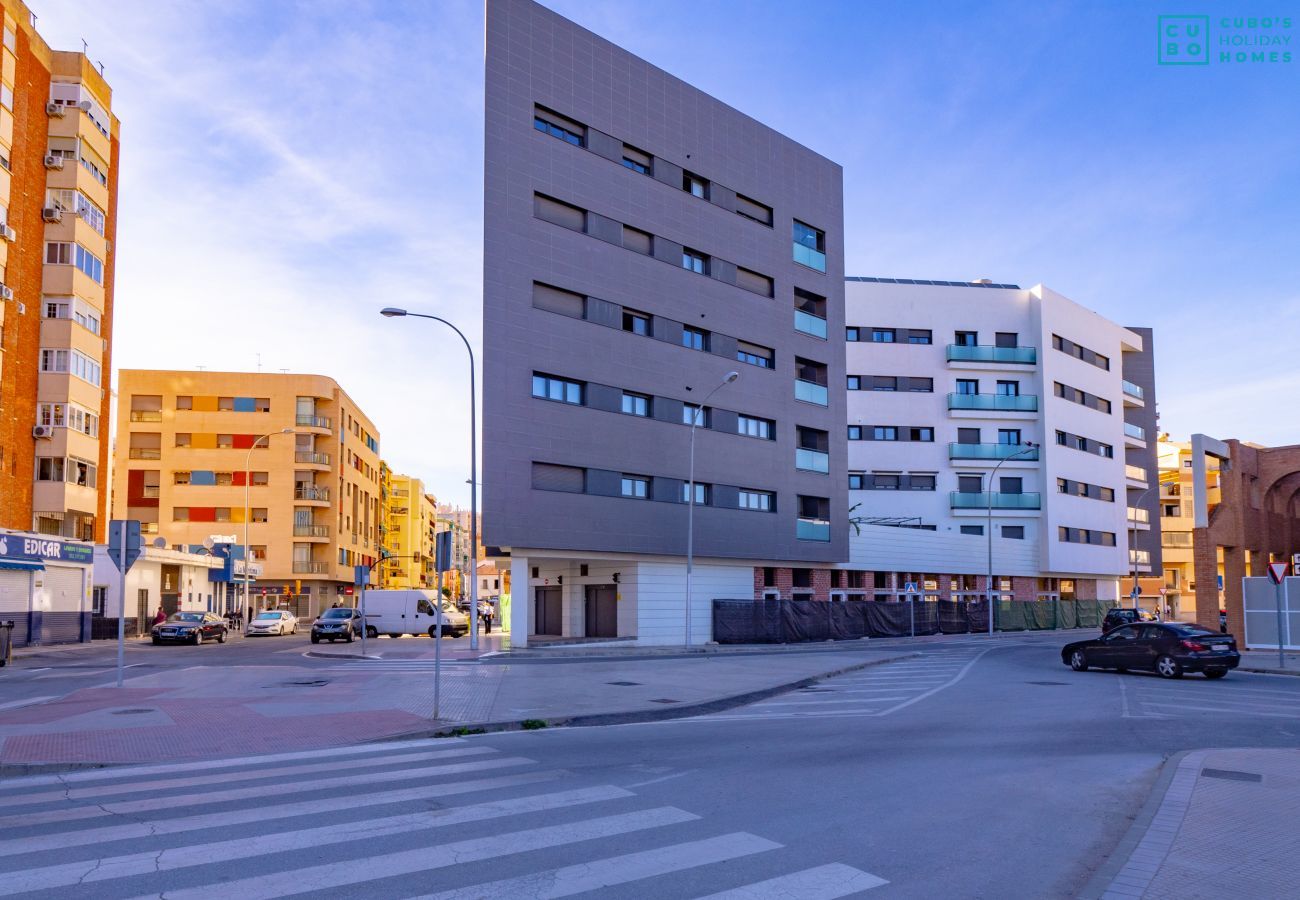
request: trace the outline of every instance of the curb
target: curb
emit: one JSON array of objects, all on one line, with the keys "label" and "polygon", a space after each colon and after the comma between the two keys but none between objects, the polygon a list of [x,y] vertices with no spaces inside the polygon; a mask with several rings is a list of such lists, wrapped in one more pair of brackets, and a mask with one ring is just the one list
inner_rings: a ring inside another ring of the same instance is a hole
[{"label": "curb", "polygon": [[137,766],[143,764],[136,762],[123,763],[70,762],[66,763],[0,763],[0,786],[4,786],[6,781],[29,776],[87,770]]},{"label": "curb", "polygon": [[1077,900],[1097,900],[1107,893],[1116,876],[1125,868],[1135,850],[1146,835],[1152,822],[1162,806],[1171,784],[1182,763],[1190,754],[1205,752],[1199,749],[1178,751],[1167,757],[1161,765],[1160,771],[1147,799],[1128,829],[1102,865],[1096,870],[1077,895]]},{"label": "curb", "polygon": [[[596,713],[526,721],[542,721],[545,728],[569,728],[617,725],[664,721],[723,711],[763,700],[815,684],[822,680],[878,665],[919,657],[920,653],[912,652],[853,664],[774,686],[682,706],[609,713]],[[462,736],[465,732],[482,733],[493,733],[525,730],[521,721],[465,723],[411,731],[378,739],[369,743],[394,742],[418,738]]]},{"label": "curb", "polygon": [[1260,674],[1280,675],[1296,677],[1300,675],[1300,669],[1286,669],[1238,666],[1236,671]]}]

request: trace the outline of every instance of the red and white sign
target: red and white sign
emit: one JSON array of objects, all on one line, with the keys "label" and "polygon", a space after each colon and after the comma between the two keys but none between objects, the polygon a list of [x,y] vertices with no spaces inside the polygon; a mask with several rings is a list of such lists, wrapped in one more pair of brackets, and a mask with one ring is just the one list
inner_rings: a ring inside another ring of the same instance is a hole
[{"label": "red and white sign", "polygon": [[1289,565],[1285,562],[1273,562],[1268,565],[1268,575],[1271,581],[1276,585],[1281,584],[1287,573]]}]

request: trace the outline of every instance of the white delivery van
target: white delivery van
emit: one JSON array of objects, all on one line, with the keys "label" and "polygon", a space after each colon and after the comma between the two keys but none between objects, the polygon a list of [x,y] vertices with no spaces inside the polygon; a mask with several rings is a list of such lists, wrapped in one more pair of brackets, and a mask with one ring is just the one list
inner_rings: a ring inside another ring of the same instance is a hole
[{"label": "white delivery van", "polygon": [[[394,637],[407,634],[436,636],[437,619],[435,613],[436,592],[431,590],[405,589],[401,590],[367,590],[365,596],[365,617],[367,626],[376,632]],[[444,636],[459,636],[468,633],[468,618],[444,600],[442,627]]]}]

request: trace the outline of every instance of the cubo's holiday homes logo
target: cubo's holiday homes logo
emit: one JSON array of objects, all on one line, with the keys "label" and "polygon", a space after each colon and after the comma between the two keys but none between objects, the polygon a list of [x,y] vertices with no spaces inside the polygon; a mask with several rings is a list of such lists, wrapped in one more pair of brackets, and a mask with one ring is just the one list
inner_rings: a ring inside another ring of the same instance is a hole
[{"label": "cubo's holiday homes logo", "polygon": [[1206,66],[1212,64],[1290,64],[1293,60],[1293,23],[1291,17],[1252,16],[1163,15],[1158,17],[1158,64],[1174,66]]}]

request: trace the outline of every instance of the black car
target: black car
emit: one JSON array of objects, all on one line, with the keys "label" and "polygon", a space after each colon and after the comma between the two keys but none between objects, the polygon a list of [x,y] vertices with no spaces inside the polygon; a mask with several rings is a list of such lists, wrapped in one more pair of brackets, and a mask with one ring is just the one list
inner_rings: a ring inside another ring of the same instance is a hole
[{"label": "black car", "polygon": [[1159,621],[1159,616],[1151,611],[1129,608],[1114,608],[1108,611],[1102,623],[1101,629],[1103,634],[1113,629],[1125,624],[1155,621]]},{"label": "black car", "polygon": [[351,642],[360,637],[364,628],[363,619],[360,612],[353,608],[336,608],[327,609],[311,626],[310,639],[313,644],[326,640],[333,642],[340,639]]},{"label": "black car", "polygon": [[1151,670],[1165,678],[1180,678],[1184,672],[1201,672],[1210,679],[1223,677],[1229,669],[1238,667],[1240,659],[1235,640],[1231,635],[1223,635],[1196,625],[1176,623],[1140,623],[1120,626],[1097,639],[1076,642],[1066,645],[1061,652],[1062,662],[1076,671],[1085,671],[1090,668],[1115,669],[1122,672],[1132,669]]},{"label": "black car", "polygon": [[177,612],[151,629],[152,643],[156,645],[166,642],[183,642],[198,645],[207,640],[214,639],[219,643],[224,643],[227,635],[227,625],[221,617],[208,612]]}]

